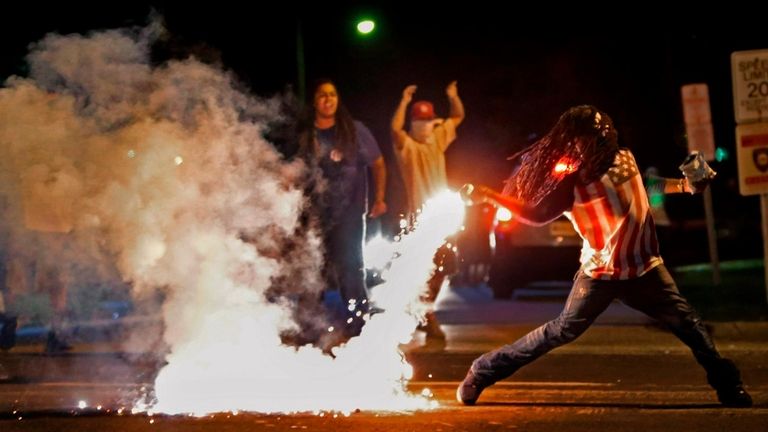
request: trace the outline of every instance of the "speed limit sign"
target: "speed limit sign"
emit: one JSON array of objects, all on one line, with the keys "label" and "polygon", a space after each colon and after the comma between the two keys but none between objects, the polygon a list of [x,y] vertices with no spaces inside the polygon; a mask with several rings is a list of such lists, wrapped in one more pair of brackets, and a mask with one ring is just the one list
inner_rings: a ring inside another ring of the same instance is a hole
[{"label": "speed limit sign", "polygon": [[735,115],[736,123],[743,123],[762,120],[768,120],[768,50],[733,51],[731,58]]}]

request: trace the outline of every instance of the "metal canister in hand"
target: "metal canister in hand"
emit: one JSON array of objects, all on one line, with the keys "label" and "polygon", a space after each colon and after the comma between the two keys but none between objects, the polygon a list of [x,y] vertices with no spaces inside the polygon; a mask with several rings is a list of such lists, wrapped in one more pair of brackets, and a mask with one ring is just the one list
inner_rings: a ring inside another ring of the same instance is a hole
[{"label": "metal canister in hand", "polygon": [[716,172],[708,165],[701,152],[696,151],[688,155],[679,168],[688,181],[691,188],[694,193],[698,193],[703,192],[716,175]]}]

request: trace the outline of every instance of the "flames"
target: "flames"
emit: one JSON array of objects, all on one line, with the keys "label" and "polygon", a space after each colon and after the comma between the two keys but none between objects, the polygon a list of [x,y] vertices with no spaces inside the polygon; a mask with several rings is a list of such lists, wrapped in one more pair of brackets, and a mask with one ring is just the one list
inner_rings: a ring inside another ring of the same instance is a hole
[{"label": "flames", "polygon": [[419,296],[433,268],[432,256],[446,237],[458,230],[463,222],[464,204],[457,193],[445,192],[429,201],[419,216],[415,229],[392,244],[387,280],[375,288],[372,299],[385,311],[371,316],[359,336],[333,349],[334,358],[309,345],[297,349],[281,345],[274,330],[283,316],[279,307],[261,304],[255,299],[234,302],[218,312],[201,315],[190,340],[179,346],[167,357],[168,363],[160,372],[155,383],[155,401],[147,408],[152,412],[202,414],[229,411],[280,412],[308,412],[337,411],[347,413],[356,410],[412,410],[433,408],[437,403],[422,395],[409,394],[405,386],[413,370],[404,360],[398,346],[409,341],[419,318],[420,308]]}]

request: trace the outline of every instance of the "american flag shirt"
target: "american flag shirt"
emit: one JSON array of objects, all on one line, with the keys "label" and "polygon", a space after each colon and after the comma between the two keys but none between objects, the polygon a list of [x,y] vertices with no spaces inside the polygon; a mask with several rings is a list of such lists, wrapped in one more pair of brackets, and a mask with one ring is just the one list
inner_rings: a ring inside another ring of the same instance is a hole
[{"label": "american flag shirt", "polygon": [[628,149],[621,149],[617,153],[614,165],[598,180],[585,185],[578,183],[574,190],[575,200],[571,211],[565,212],[584,241],[581,252],[581,270],[592,278],[608,280],[623,280],[637,278],[663,262],[660,255],[654,222],[649,209],[649,203],[641,176],[633,155]]}]

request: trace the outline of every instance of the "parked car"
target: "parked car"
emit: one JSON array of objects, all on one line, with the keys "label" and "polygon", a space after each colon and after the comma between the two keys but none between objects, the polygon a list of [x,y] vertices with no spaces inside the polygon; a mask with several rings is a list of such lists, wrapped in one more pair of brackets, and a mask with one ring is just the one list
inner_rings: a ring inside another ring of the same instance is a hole
[{"label": "parked car", "polygon": [[478,286],[488,282],[494,252],[492,234],[496,209],[489,203],[480,203],[468,207],[465,219],[464,230],[459,233],[456,238],[458,253],[458,266],[457,273],[451,279],[451,283],[458,286]]},{"label": "parked car", "polygon": [[515,289],[525,287],[534,282],[570,281],[579,267],[579,256],[582,242],[569,220],[564,215],[547,225],[536,227],[523,224],[502,210],[497,215],[494,231],[495,249],[488,282],[493,291],[494,297],[504,299],[512,297]]}]

